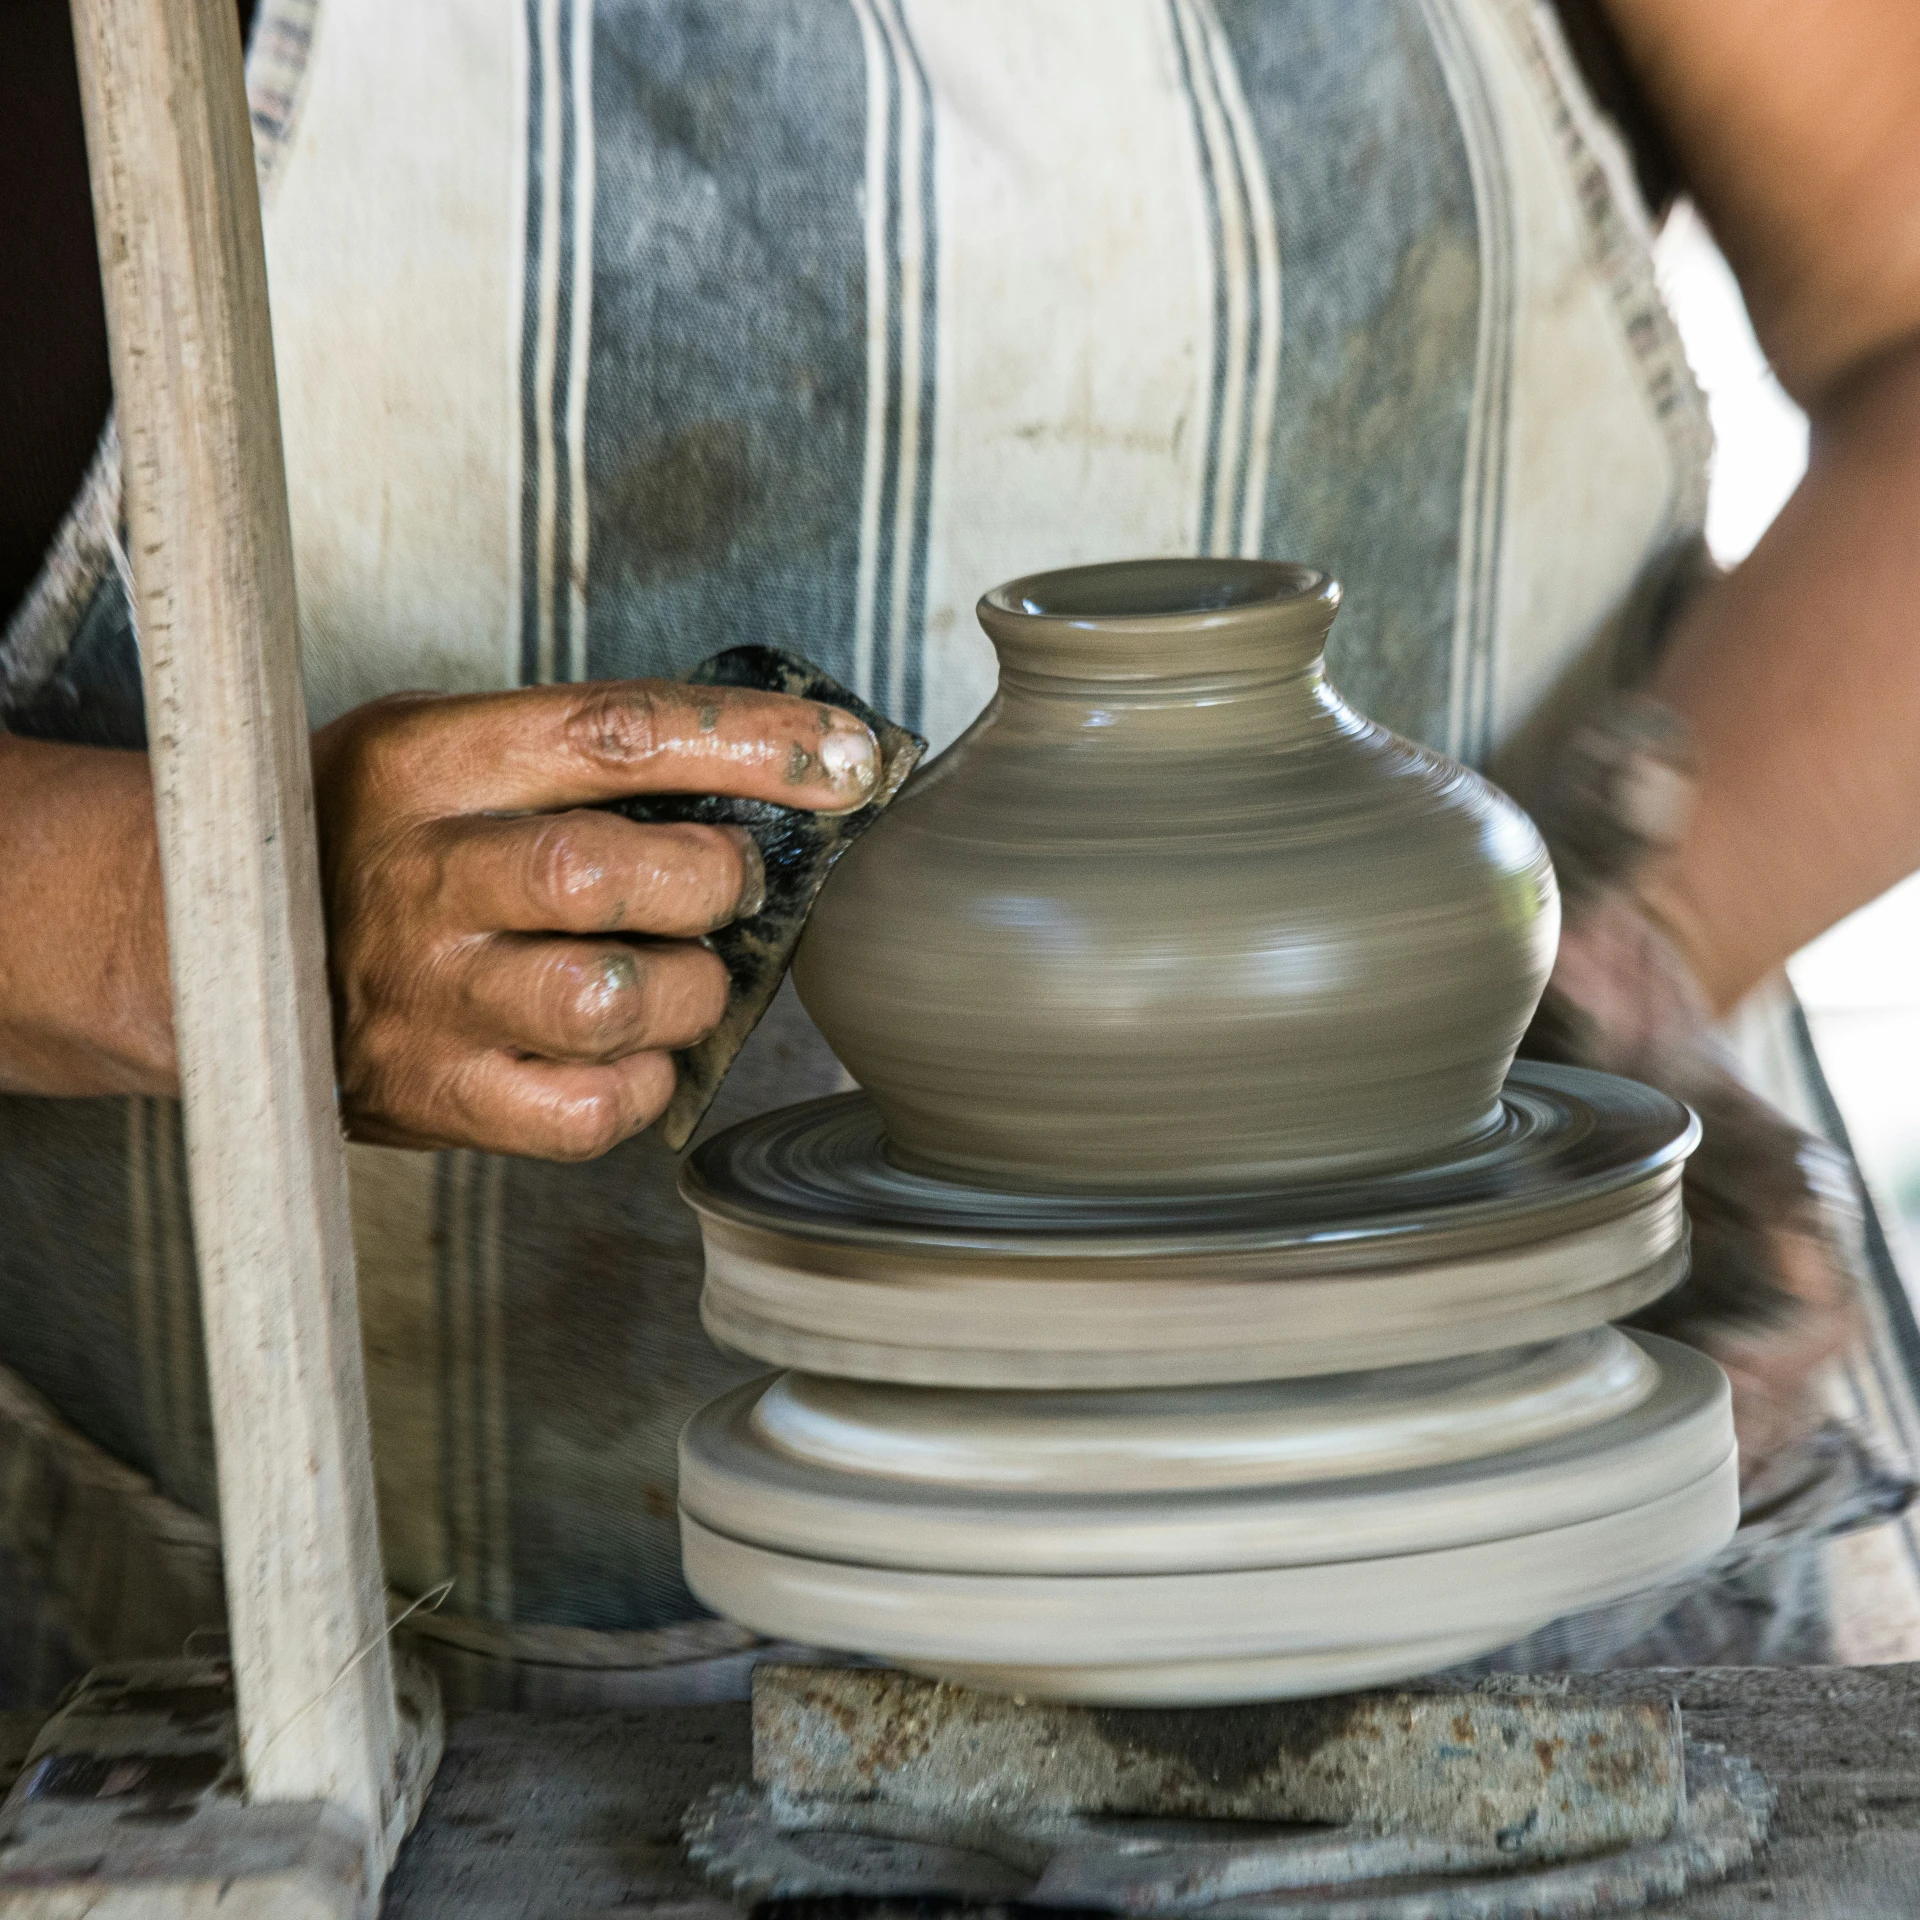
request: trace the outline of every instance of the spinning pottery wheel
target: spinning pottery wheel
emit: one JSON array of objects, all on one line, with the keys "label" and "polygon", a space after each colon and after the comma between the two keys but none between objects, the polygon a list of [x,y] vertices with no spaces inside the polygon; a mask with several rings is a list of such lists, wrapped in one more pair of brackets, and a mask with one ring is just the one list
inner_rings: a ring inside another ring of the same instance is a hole
[{"label": "spinning pottery wheel", "polygon": [[682,1530],[688,1582],[718,1612],[775,1635],[863,1651],[921,1671],[1036,1696],[1137,1703],[1246,1699],[1347,1689],[1448,1665],[1686,1570],[1726,1541],[1738,1514],[1728,1385],[1697,1353],[1605,1324],[1667,1291],[1686,1269],[1679,1179],[1698,1127],[1664,1095],[1605,1074],[1511,1062],[1551,960],[1558,908],[1545,852],[1526,817],[1481,780],[1362,721],[1326,685],[1319,658],[1339,590],[1321,574],[1258,562],[1187,561],[1080,569],[1014,583],[981,602],[1003,669],[997,700],[849,854],[824,894],[795,967],[803,1000],[865,1091],[762,1116],[700,1148],[682,1179],[707,1245],[706,1325],[722,1344],[790,1371],[745,1386],[698,1413],[681,1439]]}]

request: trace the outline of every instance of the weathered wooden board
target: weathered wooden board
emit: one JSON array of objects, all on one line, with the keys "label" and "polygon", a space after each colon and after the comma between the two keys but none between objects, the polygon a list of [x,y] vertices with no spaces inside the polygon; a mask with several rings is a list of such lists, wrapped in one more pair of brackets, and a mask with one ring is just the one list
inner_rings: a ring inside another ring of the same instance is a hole
[{"label": "weathered wooden board", "polygon": [[395,1758],[400,1739],[388,1651],[342,1138],[337,1111],[307,725],[299,663],[292,555],[259,206],[236,15],[230,0],[74,0],[73,13],[126,488],[128,550],[144,680],[219,1481],[225,1583],[248,1795],[257,1802],[331,1802],[364,1828],[374,1878],[404,1829]]},{"label": "weathered wooden board", "polygon": [[[0,1754],[20,1771],[0,1808],[0,1920],[65,1920],[65,1916],[242,1920],[371,1920],[385,1860],[370,1858],[364,1821],[322,1801],[246,1803],[243,1797],[232,1666],[223,1655],[98,1666],[77,1685],[20,1755],[0,1727]],[[409,1655],[395,1656],[404,1773],[397,1825],[416,1818],[439,1750],[439,1691],[430,1672]]]}]

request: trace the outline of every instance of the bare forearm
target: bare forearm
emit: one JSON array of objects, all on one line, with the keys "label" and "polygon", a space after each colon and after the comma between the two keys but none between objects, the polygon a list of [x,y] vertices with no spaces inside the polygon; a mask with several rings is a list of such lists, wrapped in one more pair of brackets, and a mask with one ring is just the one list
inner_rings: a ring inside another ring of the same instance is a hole
[{"label": "bare forearm", "polygon": [[1920,325],[1920,13],[1910,0],[1743,0],[1735,7],[1704,0],[1605,0],[1608,12],[1678,156],[1687,182],[1735,269],[1763,347],[1787,389],[1811,411]]},{"label": "bare forearm", "polygon": [[1920,866],[1920,144],[1920,11],[1908,0],[1755,0],[1734,10],[1691,0],[1604,0],[1699,203],[1735,270],[1763,348],[1813,422],[1812,462],[1802,485],[1749,559],[1690,607],[1662,663],[1655,687],[1691,724],[1701,761],[1696,813],[1682,843],[1644,882],[1645,899],[1667,923],[1716,1010],[1726,1009],[1808,940]]},{"label": "bare forearm", "polygon": [[0,737],[0,1080],[0,1091],[66,1095],[173,1092],[176,1081],[163,910],[147,762],[145,755]]},{"label": "bare forearm", "polygon": [[1724,1010],[1822,930],[1920,867],[1920,341],[1866,369],[1816,417],[1809,475],[1751,556],[1690,609],[1662,666],[1655,689],[1690,721],[1701,761],[1697,809],[1681,845],[1649,876],[1647,898],[1673,930],[1715,1007]]}]

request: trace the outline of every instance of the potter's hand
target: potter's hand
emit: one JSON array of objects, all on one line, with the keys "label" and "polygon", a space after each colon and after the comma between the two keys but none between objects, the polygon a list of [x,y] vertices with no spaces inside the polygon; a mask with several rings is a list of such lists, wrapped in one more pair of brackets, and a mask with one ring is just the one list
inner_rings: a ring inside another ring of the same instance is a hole
[{"label": "potter's hand", "polygon": [[1691,797],[1690,761],[1683,729],[1667,710],[1645,700],[1622,703],[1569,744],[1541,822],[1560,873],[1565,909],[1563,939],[1546,995],[1521,1050],[1530,1057],[1596,1066],[1642,1080],[1685,1100],[1702,1118],[1703,1139],[1685,1174],[1685,1200],[1693,1228],[1689,1280],[1637,1320],[1700,1347],[1721,1363],[1731,1377],[1744,1483],[1749,1482],[1819,1424],[1815,1375],[1858,1331],[1849,1245],[1858,1211],[1851,1171],[1836,1151],[1802,1132],[1734,1077],[1713,1034],[1711,1009],[1677,945],[1645,906],[1633,883],[1649,859],[1678,838]]},{"label": "potter's hand", "polygon": [[675,1084],[671,1049],[689,1045],[715,1025],[726,1003],[726,971],[698,937],[756,907],[764,883],[758,853],[743,829],[686,824],[643,825],[585,807],[636,793],[711,793],[834,812],[864,803],[877,781],[878,754],[869,730],[843,711],[775,694],[641,681],[554,687],[476,696],[395,695],[349,713],[314,736],[314,762],[344,1118],[354,1137],[393,1145],[474,1147],[554,1159],[590,1158],[644,1127],[662,1110]]}]

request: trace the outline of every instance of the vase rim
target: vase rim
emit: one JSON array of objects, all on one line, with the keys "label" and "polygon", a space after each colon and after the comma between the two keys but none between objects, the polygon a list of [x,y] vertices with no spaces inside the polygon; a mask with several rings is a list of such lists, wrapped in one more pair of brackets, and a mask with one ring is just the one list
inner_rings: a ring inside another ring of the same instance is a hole
[{"label": "vase rim", "polygon": [[978,603],[978,616],[1001,661],[1001,688],[1076,695],[1097,689],[1102,699],[1127,686],[1164,696],[1177,687],[1243,689],[1313,675],[1342,594],[1338,582],[1323,571],[1294,563],[1223,558],[1172,557],[1103,563],[1030,574],[990,590]]},{"label": "vase rim", "polygon": [[1341,584],[1323,571],[1300,563],[1218,557],[1162,557],[1090,564],[1032,573],[995,587],[981,597],[979,611],[984,623],[990,614],[1051,627],[1197,630],[1268,620],[1284,609],[1295,609],[1323,630],[1341,603]]}]

